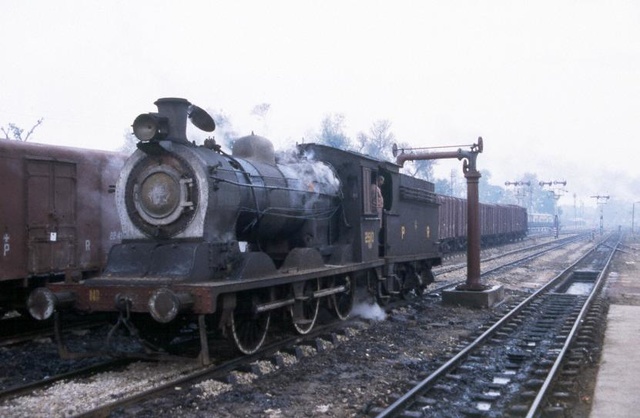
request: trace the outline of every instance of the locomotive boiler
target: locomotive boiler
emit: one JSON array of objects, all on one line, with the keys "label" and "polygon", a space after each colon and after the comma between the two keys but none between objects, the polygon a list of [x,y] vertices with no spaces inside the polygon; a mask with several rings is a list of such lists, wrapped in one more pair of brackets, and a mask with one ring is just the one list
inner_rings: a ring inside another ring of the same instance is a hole
[{"label": "locomotive boiler", "polygon": [[[82,312],[116,312],[120,323],[138,329],[144,340],[167,350],[178,330],[196,321],[202,344],[201,359],[208,361],[207,339],[211,333],[227,336],[243,354],[255,352],[264,342],[273,312],[285,312],[297,333],[309,333],[316,321],[321,302],[340,319],[345,319],[352,309],[356,287],[365,289],[383,303],[395,296],[412,297],[420,293],[434,279],[430,268],[441,263],[438,241],[438,206],[433,184],[401,174],[397,165],[363,155],[316,144],[299,144],[293,152],[277,155],[270,141],[254,134],[235,140],[231,154],[224,153],[211,137],[198,147],[186,138],[187,119],[203,131],[212,132],[216,124],[206,112],[184,99],[168,98],[156,100],[158,112],[142,114],[133,123],[134,133],[139,140],[137,151],[127,160],[116,186],[116,203],[122,229],[122,242],[112,248],[102,276],[77,282],[72,280],[35,290],[29,297],[29,310],[36,319],[46,319],[70,309]],[[384,210],[382,217],[371,205],[372,182],[384,176]]]},{"label": "locomotive boiler", "polygon": [[[186,139],[184,132],[189,103],[185,100],[162,99],[157,102],[161,116],[142,115],[134,123],[134,132],[144,139],[149,138],[129,160],[122,171],[116,190],[117,206],[123,228],[123,244],[114,248],[105,273],[106,277],[143,277],[170,278],[170,282],[181,281],[198,282],[248,276],[248,269],[252,269],[251,275],[265,275],[273,272],[283,261],[292,248],[314,246],[327,241],[326,228],[322,227],[336,210],[340,183],[327,164],[302,160],[286,165],[276,163],[273,145],[267,139],[254,135],[236,139],[231,156],[203,147],[193,147]],[[168,141],[162,140],[162,122],[165,117],[171,121],[172,132],[167,132]],[[240,252],[240,242],[255,251]],[[204,128],[211,131],[215,125],[211,119]],[[255,257],[256,253],[269,257]]]}]

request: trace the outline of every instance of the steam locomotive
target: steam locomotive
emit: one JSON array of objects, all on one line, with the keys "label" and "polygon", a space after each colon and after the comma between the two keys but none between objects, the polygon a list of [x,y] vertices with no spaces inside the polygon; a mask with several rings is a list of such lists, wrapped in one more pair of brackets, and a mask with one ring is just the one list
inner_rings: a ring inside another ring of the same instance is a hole
[{"label": "steam locomotive", "polygon": [[[216,123],[204,110],[179,97],[156,100],[157,112],[139,115],[132,124],[139,148],[125,163],[116,186],[116,203],[122,230],[122,243],[112,246],[104,272],[100,277],[56,283],[34,290],[29,297],[29,311],[35,319],[45,320],[68,309],[84,312],[113,312],[119,315],[118,323],[139,331],[142,338],[155,347],[169,349],[178,330],[196,322],[201,342],[201,360],[208,361],[208,336],[213,333],[227,337],[241,353],[250,354],[262,347],[272,319],[285,317],[300,335],[312,331],[322,302],[340,319],[346,319],[352,310],[356,288],[365,289],[383,303],[396,296],[410,298],[420,294],[433,279],[432,268],[442,263],[438,240],[439,219],[438,202],[432,183],[401,174],[397,165],[352,152],[317,144],[300,144],[291,152],[277,156],[271,141],[253,134],[236,140],[229,155],[210,137],[199,147],[186,138],[187,119],[204,132],[213,132]],[[372,203],[373,184],[380,175],[385,179],[381,190],[385,202],[381,220]]]}]

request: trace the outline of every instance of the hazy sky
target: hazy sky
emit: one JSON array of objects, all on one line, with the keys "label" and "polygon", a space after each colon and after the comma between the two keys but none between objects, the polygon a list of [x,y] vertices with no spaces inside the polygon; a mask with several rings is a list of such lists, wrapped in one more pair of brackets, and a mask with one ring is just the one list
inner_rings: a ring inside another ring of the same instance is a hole
[{"label": "hazy sky", "polygon": [[[493,185],[520,179],[525,172],[536,173],[542,180],[568,180],[567,190],[588,206],[596,202],[588,196],[606,193],[622,200],[640,200],[640,23],[640,2],[634,1],[353,1],[117,1],[1,0],[0,49],[0,127],[12,122],[29,129],[41,116],[45,119],[31,141],[110,149],[118,148],[136,115],[156,109],[153,103],[159,97],[183,97],[202,107],[226,112],[241,135],[254,131],[273,140],[279,148],[309,138],[329,112],[345,114],[349,136],[368,129],[376,119],[389,119],[397,139],[420,147],[453,144],[471,144],[482,135],[485,152],[478,157],[478,168],[491,171]],[[253,107],[263,102],[272,105],[263,121],[250,114]],[[439,173],[462,169],[459,161],[439,164]]]}]

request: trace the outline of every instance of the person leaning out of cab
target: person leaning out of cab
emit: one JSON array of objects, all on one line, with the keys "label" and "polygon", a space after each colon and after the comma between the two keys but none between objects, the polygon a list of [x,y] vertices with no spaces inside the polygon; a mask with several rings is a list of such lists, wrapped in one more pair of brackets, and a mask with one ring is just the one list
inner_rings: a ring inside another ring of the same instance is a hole
[{"label": "person leaning out of cab", "polygon": [[371,184],[371,208],[376,212],[378,217],[380,220],[380,227],[382,227],[382,217],[384,205],[384,201],[381,189],[384,183],[384,176],[378,176],[376,182]]}]

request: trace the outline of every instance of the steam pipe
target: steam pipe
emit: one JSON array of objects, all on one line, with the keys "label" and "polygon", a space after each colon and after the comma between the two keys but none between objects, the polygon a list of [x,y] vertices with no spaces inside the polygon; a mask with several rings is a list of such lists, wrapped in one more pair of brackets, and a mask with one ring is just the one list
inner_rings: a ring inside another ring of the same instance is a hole
[{"label": "steam pipe", "polygon": [[405,161],[424,160],[446,159],[450,159],[454,158],[459,159],[465,158],[462,155],[463,152],[460,148],[456,151],[434,152],[410,153],[412,154],[403,153],[399,154],[396,158],[396,164],[402,167]]}]

